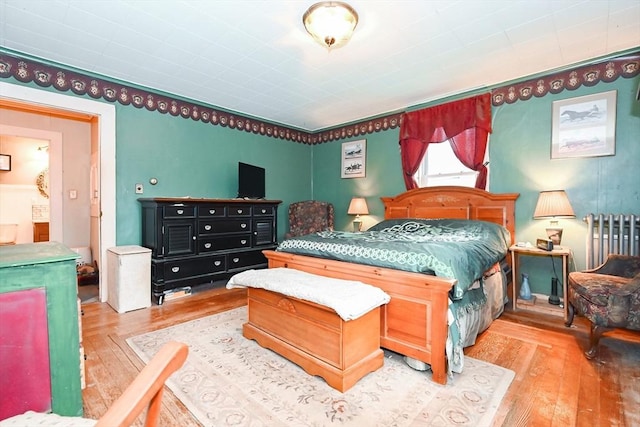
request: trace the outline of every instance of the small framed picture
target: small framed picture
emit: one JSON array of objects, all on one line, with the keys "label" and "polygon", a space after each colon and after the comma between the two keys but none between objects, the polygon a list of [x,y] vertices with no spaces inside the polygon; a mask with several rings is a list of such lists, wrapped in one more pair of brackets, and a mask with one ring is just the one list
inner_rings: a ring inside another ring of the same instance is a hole
[{"label": "small framed picture", "polygon": [[617,92],[615,90],[601,93],[562,100],[553,102],[551,159],[567,158],[604,156],[615,155],[616,103]]},{"label": "small framed picture", "polygon": [[366,140],[356,140],[342,143],[341,170],[341,178],[356,178],[365,177],[366,169]]},{"label": "small framed picture", "polygon": [[11,171],[11,155],[0,154],[0,171]]}]

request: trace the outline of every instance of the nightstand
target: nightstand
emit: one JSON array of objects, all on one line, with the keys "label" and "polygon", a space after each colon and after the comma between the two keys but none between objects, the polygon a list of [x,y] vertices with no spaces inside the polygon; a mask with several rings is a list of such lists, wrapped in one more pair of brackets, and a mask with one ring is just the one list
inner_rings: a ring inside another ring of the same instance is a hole
[{"label": "nightstand", "polygon": [[566,321],[568,317],[568,311],[567,306],[564,302],[568,291],[568,265],[571,252],[570,248],[557,246],[551,251],[547,251],[533,247],[525,247],[513,245],[508,249],[511,253],[512,269],[512,308],[515,312],[519,309],[532,309],[536,311],[543,311],[547,312],[560,311],[555,309],[556,306],[549,304],[545,310],[536,310],[531,306],[526,306],[523,304],[518,304],[518,297],[519,293],[518,285],[520,256],[537,256],[560,257],[562,261],[562,275],[563,301],[562,303],[564,320]]}]

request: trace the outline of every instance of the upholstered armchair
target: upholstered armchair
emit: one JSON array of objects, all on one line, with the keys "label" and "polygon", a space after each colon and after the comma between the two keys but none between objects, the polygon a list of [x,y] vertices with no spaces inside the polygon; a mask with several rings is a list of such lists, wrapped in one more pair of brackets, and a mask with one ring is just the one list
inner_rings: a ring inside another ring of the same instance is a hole
[{"label": "upholstered armchair", "polygon": [[585,353],[589,360],[596,355],[599,342],[602,333],[611,328],[622,328],[634,330],[640,330],[640,256],[609,255],[605,263],[598,268],[582,272],[573,272],[569,273],[568,292],[568,316],[566,327],[572,324],[575,312],[585,317],[591,322],[590,335],[590,347]]},{"label": "upholstered armchair", "polygon": [[290,204],[288,213],[289,221],[289,230],[285,235],[286,238],[294,237],[321,231],[326,230],[333,230],[334,226],[334,206],[330,203],[310,200],[297,202]]}]

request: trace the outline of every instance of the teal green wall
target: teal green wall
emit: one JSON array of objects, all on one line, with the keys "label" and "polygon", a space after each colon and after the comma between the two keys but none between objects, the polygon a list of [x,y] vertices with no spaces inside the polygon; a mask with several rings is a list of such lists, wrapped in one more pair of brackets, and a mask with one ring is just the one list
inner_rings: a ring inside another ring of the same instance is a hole
[{"label": "teal green wall", "polygon": [[[353,216],[347,215],[347,210],[352,196],[361,196],[367,199],[370,215],[362,217],[364,230],[384,218],[384,207],[379,197],[394,195],[404,191],[398,144],[399,129],[395,129],[371,134],[355,138],[313,146],[313,194],[315,199],[329,201],[334,204],[335,212],[335,229],[340,230],[352,230]],[[359,178],[341,179],[341,143],[346,141],[366,139],[366,178]]]},{"label": "teal green wall", "polygon": [[[498,193],[520,193],[516,206],[516,241],[534,241],[538,237],[544,237],[548,221],[532,220],[539,191],[553,189],[565,189],[576,213],[577,219],[560,220],[564,231],[562,244],[573,249],[572,269],[585,269],[586,224],[581,219],[590,212],[633,213],[640,214],[640,179],[637,172],[640,167],[640,102],[634,100],[640,78],[626,79],[621,78],[612,83],[600,83],[594,87],[578,89],[492,108],[493,131],[489,146],[491,164],[489,190]],[[336,208],[336,229],[351,230],[353,217],[346,214],[351,196],[366,196],[371,214],[363,219],[363,227],[367,228],[383,218],[385,212],[379,196],[392,196],[405,191],[401,170],[398,142],[399,129],[365,135],[367,142],[366,178],[340,179],[340,162],[341,142],[364,138],[353,138],[314,146],[313,159],[314,198],[333,202]],[[617,90],[616,155],[612,156],[550,160],[552,105],[553,101],[608,91]],[[521,272],[529,273],[532,292],[546,294],[550,292],[553,269],[550,259],[543,258],[521,257]],[[561,273],[561,261],[557,257],[555,267],[559,277]]]},{"label": "teal green wall", "polygon": [[[230,129],[201,122],[116,104],[116,229],[118,245],[139,244],[141,240],[140,207],[137,199],[141,196],[135,193],[135,183],[144,184],[144,197],[183,197],[234,198],[237,194],[237,162],[241,161],[266,168],[266,198],[284,201],[279,210],[278,233],[281,237],[286,230],[286,210],[290,202],[311,198],[311,146]],[[158,178],[158,184],[153,186],[148,183],[151,177]]]},{"label": "teal green wall", "polygon": [[[564,228],[562,244],[573,250],[573,269],[581,270],[586,267],[585,243],[586,239],[586,223],[581,219],[589,213],[631,213],[640,214],[640,185],[637,171],[640,166],[640,103],[635,98],[640,78],[630,79],[621,78],[612,83],[600,83],[592,87],[582,87],[574,91],[564,91],[558,94],[503,105],[492,110],[493,132],[490,145],[491,171],[491,192],[520,192],[516,207],[516,220],[517,240],[535,242],[536,238],[546,236],[545,229],[550,223],[545,220],[532,220],[539,190],[565,189],[576,214],[576,219],[561,219],[559,225]],[[550,159],[552,102],[554,101],[603,92],[617,90],[616,152],[614,156],[562,159]],[[551,259],[536,257],[523,257],[521,271],[529,273],[532,292],[548,294],[550,289]],[[556,268],[559,275],[561,270],[560,260],[556,258]]]},{"label": "teal green wall", "polygon": [[[231,129],[133,107],[116,104],[116,241],[118,245],[139,244],[141,236],[139,196],[134,191],[136,182],[144,184],[144,197],[166,197],[179,196],[233,198],[237,190],[237,162],[242,161],[266,168],[267,198],[283,200],[279,212],[278,235],[281,240],[288,227],[287,208],[291,202],[313,198],[332,202],[336,209],[336,229],[351,230],[353,217],[346,214],[351,196],[367,197],[371,214],[363,218],[365,229],[384,218],[380,196],[393,196],[404,191],[398,144],[399,129],[376,132],[362,136],[311,146]],[[636,77],[560,93],[492,108],[493,131],[489,147],[491,159],[489,191],[521,193],[516,206],[516,241],[533,241],[543,235],[547,222],[531,219],[539,190],[565,188],[578,217],[572,220],[561,220],[564,228],[563,244],[574,249],[574,269],[584,269],[586,226],[581,217],[591,212],[640,213],[640,196],[638,172],[640,165],[640,103],[634,100],[640,77]],[[552,101],[611,90],[617,90],[616,156],[550,160]],[[359,139],[367,139],[366,178],[340,178],[341,143]],[[530,274],[532,292],[549,293],[552,268],[549,260],[524,257],[522,271]],[[156,177],[160,182],[154,187],[149,184],[150,177]],[[27,83],[30,87],[51,91],[56,90]],[[479,92],[475,91],[457,97],[473,96]],[[407,108],[423,108],[427,105]]]}]

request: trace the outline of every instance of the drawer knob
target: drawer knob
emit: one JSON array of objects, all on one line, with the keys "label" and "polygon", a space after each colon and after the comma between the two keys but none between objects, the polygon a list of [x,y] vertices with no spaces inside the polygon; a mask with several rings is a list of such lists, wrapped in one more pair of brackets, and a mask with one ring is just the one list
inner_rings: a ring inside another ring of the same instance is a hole
[{"label": "drawer knob", "polygon": [[221,261],[215,261],[214,264],[215,266],[219,266],[221,265]]},{"label": "drawer knob", "polygon": [[261,211],[263,214],[267,213],[267,210],[266,209],[262,209]]},{"label": "drawer knob", "polygon": [[238,263],[239,262],[239,258],[234,258],[231,260],[235,263]]},{"label": "drawer knob", "polygon": [[180,209],[178,211],[177,209],[177,214],[180,215],[182,215],[184,212],[184,210]]},{"label": "drawer knob", "polygon": [[247,242],[247,240],[244,239],[239,242],[243,245],[245,245]]},{"label": "drawer knob", "polygon": [[214,209],[210,209],[209,212],[211,214],[215,214],[216,210]]},{"label": "drawer knob", "polygon": [[211,243],[205,243],[204,247],[207,249],[211,248],[212,244],[211,246]]},{"label": "drawer knob", "polygon": [[245,229],[247,226],[247,224],[245,223],[243,223],[240,225],[242,229]]},{"label": "drawer knob", "polygon": [[212,227],[210,227],[212,226],[208,224],[207,225],[206,224],[204,228],[206,231],[210,231]]},{"label": "drawer knob", "polygon": [[171,268],[171,270],[174,274],[175,273],[179,272],[180,268],[180,267],[175,266]]}]

